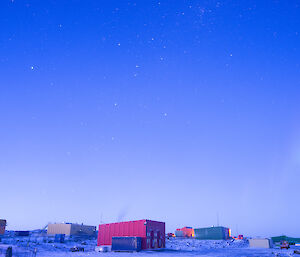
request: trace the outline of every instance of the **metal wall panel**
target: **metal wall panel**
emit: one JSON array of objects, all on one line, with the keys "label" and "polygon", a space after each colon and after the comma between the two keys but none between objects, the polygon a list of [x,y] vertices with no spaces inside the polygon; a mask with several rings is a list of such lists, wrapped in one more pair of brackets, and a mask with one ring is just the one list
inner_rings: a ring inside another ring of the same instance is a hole
[{"label": "metal wall panel", "polygon": [[176,230],[175,232],[175,236],[178,237],[184,237],[184,232],[181,230]]},{"label": "metal wall panel", "polygon": [[209,240],[225,240],[229,238],[229,229],[224,227],[209,227],[207,228],[202,228],[194,229],[196,239]]},{"label": "metal wall panel", "polygon": [[63,223],[58,223],[60,224],[49,224],[47,233],[51,235],[59,234],[72,235],[87,235],[91,236],[95,234],[96,228],[95,226],[90,226],[78,224],[68,223],[67,224]]},{"label": "metal wall panel", "polygon": [[49,224],[48,227],[47,234],[51,235],[60,234],[71,235],[71,224],[67,224],[61,223],[59,224]]},{"label": "metal wall panel", "polygon": [[[145,246],[145,242],[143,246],[145,247],[142,249],[160,248],[164,248],[165,246],[165,223],[163,222],[154,221],[150,220],[146,220],[147,232],[147,239],[146,244]],[[143,240],[142,243],[143,245]]]},{"label": "metal wall panel", "polygon": [[95,235],[96,227],[94,226],[90,226],[78,224],[71,224],[71,235],[88,235],[90,236]]},{"label": "metal wall panel", "polygon": [[258,248],[271,248],[272,246],[272,244],[270,240],[268,239],[263,239],[257,238],[259,239],[249,239],[249,247]]},{"label": "metal wall panel", "polygon": [[142,249],[141,238],[142,237],[129,237],[125,236],[127,237],[112,237],[112,246],[111,250],[114,251],[139,251]]},{"label": "metal wall panel", "polygon": [[165,222],[159,222],[147,220],[137,220],[139,221],[119,222],[120,223],[100,224],[99,226],[98,239],[97,246],[108,245],[112,245],[112,237],[122,237],[126,236],[133,237],[141,237],[142,243],[142,249],[156,248],[160,248],[165,247]]},{"label": "metal wall panel", "polygon": [[145,238],[146,234],[146,226],[144,225],[145,221],[146,220],[141,220],[137,221],[133,221],[116,223],[104,224],[99,225],[98,240],[98,246],[103,245],[111,245],[112,243],[112,237],[119,237],[123,236],[140,237]]}]

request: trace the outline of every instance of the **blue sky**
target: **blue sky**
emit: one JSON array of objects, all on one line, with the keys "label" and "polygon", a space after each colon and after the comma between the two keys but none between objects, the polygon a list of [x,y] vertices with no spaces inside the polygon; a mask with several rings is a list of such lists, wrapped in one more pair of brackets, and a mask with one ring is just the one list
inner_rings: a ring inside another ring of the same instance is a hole
[{"label": "blue sky", "polygon": [[198,227],[216,225],[218,212],[221,225],[232,227],[233,233],[268,236],[282,234],[300,236],[299,216],[300,142],[300,72],[300,1],[169,1],[73,1],[3,0],[0,5],[0,93],[0,122],[1,217],[8,220],[8,229],[39,229],[49,222],[71,221],[96,225],[101,221],[106,222],[146,218],[166,221],[168,232],[182,226]]}]

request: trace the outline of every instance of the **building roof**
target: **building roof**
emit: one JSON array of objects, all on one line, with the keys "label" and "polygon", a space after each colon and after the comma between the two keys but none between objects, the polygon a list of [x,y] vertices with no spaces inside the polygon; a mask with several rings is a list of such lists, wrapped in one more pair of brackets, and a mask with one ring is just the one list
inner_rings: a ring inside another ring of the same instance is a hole
[{"label": "building roof", "polygon": [[99,224],[101,225],[116,224],[123,223],[138,222],[149,222],[147,221],[151,222],[162,223],[166,223],[164,222],[157,221],[146,219],[140,219],[142,220],[137,220],[125,221],[115,222],[109,223]]}]

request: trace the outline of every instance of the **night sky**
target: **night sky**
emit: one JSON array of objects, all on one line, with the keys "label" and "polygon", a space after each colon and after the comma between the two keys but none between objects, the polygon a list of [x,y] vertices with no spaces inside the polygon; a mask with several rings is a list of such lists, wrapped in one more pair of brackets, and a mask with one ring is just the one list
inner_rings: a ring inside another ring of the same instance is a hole
[{"label": "night sky", "polygon": [[93,225],[105,222],[147,218],[166,222],[168,232],[183,226],[199,227],[217,225],[217,215],[221,225],[231,227],[234,234],[265,236],[281,235],[300,236],[299,206],[300,158],[300,1],[274,0],[209,1],[179,0],[144,1],[58,0],[0,0],[0,189],[0,216],[8,221],[8,229],[31,229],[42,228],[49,222],[78,222]]}]

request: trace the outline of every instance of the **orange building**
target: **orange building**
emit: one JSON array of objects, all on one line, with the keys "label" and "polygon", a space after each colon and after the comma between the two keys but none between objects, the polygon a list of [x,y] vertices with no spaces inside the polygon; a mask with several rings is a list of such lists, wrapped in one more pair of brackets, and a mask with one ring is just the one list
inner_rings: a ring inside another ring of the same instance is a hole
[{"label": "orange building", "polygon": [[191,227],[183,227],[185,228],[180,228],[176,229],[175,234],[176,237],[194,237],[194,229]]}]

